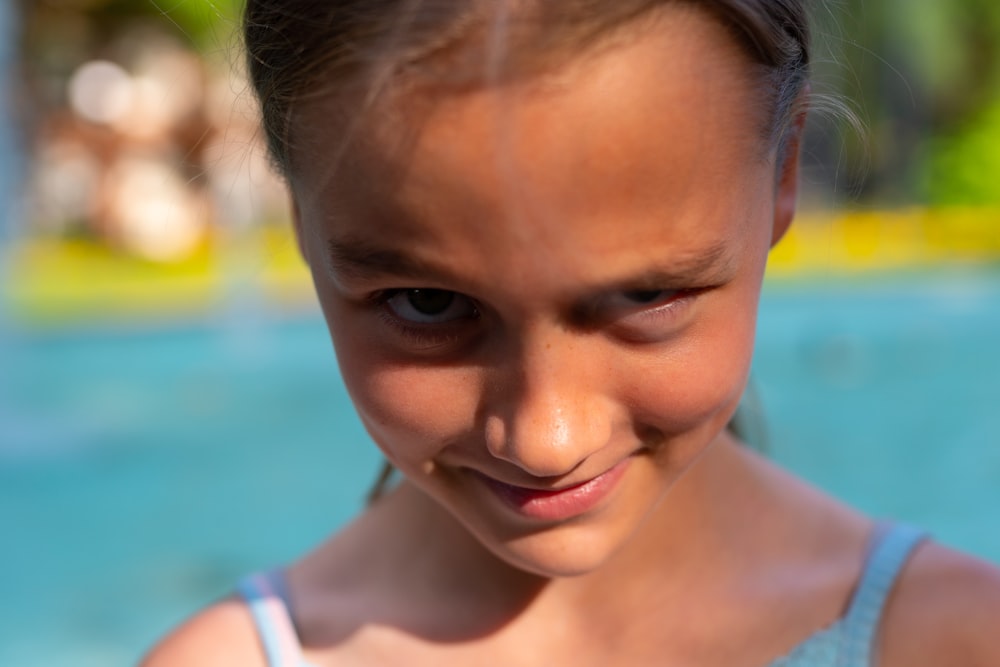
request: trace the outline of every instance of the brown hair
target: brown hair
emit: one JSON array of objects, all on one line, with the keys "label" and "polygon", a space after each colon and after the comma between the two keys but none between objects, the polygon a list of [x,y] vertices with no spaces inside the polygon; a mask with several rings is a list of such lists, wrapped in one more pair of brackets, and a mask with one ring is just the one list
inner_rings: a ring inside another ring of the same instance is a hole
[{"label": "brown hair", "polygon": [[290,170],[291,121],[295,105],[308,96],[350,80],[366,85],[370,97],[379,93],[379,87],[401,71],[432,60],[430,56],[449,53],[478,40],[482,49],[491,39],[490,27],[503,23],[504,68],[519,69],[543,59],[571,53],[664,5],[682,3],[711,12],[731,30],[749,57],[762,71],[762,94],[771,111],[765,137],[776,145],[781,159],[788,127],[803,104],[809,69],[809,30],[803,0],[471,0],[247,0],[243,25],[249,75],[261,107],[263,128],[272,160],[279,172],[287,176]]}]

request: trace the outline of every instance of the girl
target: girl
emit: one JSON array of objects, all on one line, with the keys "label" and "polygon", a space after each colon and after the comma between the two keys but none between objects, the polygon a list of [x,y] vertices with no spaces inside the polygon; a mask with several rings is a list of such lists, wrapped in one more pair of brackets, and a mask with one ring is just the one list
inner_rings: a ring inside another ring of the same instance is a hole
[{"label": "girl", "polygon": [[892,666],[1000,664],[1000,572],[924,539],[914,528],[870,521],[772,466],[739,442],[727,427],[743,393],[751,358],[757,302],[768,251],[789,227],[795,209],[799,144],[808,100],[808,35],[802,2],[795,0],[563,0],[559,2],[447,0],[249,0],[244,34],[272,157],[289,185],[298,237],[328,323],[346,385],[367,430],[403,479],[352,524],[289,568],[249,578],[237,595],[199,614],[153,650],[145,665],[503,665]]}]

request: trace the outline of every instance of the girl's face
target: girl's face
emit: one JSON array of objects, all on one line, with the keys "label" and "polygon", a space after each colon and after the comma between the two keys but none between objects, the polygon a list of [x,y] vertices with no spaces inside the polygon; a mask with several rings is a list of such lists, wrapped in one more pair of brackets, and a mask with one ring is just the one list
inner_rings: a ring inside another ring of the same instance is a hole
[{"label": "girl's face", "polygon": [[[494,554],[523,569],[552,577],[589,571],[601,564],[633,534],[686,469],[719,437],[741,397],[750,364],[758,296],[768,250],[791,219],[795,193],[794,156],[776,181],[775,158],[760,138],[766,121],[750,64],[723,27],[694,10],[672,9],[621,44],[595,52],[544,77],[460,91],[419,86],[391,98],[344,147],[345,123],[336,121],[335,102],[313,103],[300,111],[298,170],[292,182],[301,240],[334,341],[344,380],[371,437],[407,478],[448,510]],[[328,161],[341,155],[332,177]]]}]

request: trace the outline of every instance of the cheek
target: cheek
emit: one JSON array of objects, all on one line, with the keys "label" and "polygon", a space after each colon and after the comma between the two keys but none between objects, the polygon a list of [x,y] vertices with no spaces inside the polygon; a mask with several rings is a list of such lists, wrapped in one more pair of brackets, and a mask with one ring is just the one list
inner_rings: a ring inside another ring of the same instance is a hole
[{"label": "cheek", "polygon": [[644,403],[644,418],[652,426],[669,435],[722,429],[735,411],[745,387],[752,357],[756,318],[757,289],[738,289],[713,303],[679,344],[666,350],[658,362],[644,367],[640,373],[656,379],[635,392],[634,399]]},{"label": "cheek", "polygon": [[476,410],[478,377],[474,372],[460,367],[436,367],[395,360],[380,352],[364,331],[330,325],[343,380],[361,419],[373,439],[391,461],[405,470],[409,467],[406,463],[426,459],[469,433]]}]

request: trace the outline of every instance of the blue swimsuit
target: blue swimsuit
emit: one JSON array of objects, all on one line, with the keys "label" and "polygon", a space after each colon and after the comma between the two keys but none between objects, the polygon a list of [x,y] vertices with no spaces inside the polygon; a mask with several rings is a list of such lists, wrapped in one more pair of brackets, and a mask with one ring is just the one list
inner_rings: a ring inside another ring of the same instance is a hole
[{"label": "blue swimsuit", "polygon": [[[869,551],[862,575],[846,614],[831,625],[809,637],[785,656],[772,662],[768,667],[873,667],[875,640],[886,600],[902,568],[914,548],[924,537],[923,532],[902,524],[892,524],[878,530]],[[239,585],[239,591],[248,604],[268,660],[269,667],[311,667],[302,658],[301,648],[290,616],[283,576],[280,570],[245,578]]]}]

